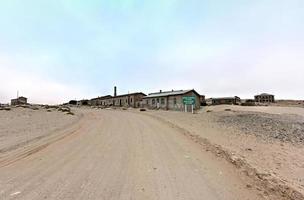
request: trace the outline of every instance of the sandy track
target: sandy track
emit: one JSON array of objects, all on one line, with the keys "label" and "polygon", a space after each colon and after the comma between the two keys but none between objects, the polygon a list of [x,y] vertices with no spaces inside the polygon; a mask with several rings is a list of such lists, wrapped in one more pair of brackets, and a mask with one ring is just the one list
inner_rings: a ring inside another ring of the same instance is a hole
[{"label": "sandy track", "polygon": [[[106,110],[100,111],[86,110],[78,128],[73,133],[60,139],[41,142],[40,145],[49,142],[48,146],[34,153],[0,168],[0,199],[103,199],[107,200],[112,199],[163,199],[167,200],[188,199],[206,199],[210,200],[217,199],[263,199],[255,190],[246,187],[247,183],[233,166],[209,153],[202,151],[201,147],[173,128],[148,116],[144,116],[140,114],[128,112]],[[18,154],[10,154],[12,160]]]}]

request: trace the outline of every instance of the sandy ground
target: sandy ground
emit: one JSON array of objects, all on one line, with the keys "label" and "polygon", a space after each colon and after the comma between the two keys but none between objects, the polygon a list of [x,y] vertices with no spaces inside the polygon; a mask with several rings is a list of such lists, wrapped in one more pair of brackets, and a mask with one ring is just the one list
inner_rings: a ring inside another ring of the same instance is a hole
[{"label": "sandy ground", "polygon": [[[189,133],[195,140],[197,137],[205,139],[213,145],[218,146],[226,152],[230,153],[246,163],[246,171],[253,170],[265,176],[261,180],[271,182],[269,190],[271,192],[273,185],[281,185],[281,188],[286,186],[299,192],[304,194],[304,145],[303,141],[304,129],[304,108],[278,107],[252,107],[230,106],[210,106],[203,109],[196,115],[175,112],[157,111],[150,111],[145,114],[153,116],[189,131]],[[206,112],[208,110],[213,112]]]},{"label": "sandy ground", "polygon": [[[40,139],[31,141],[27,146],[0,153],[0,199],[27,199],[32,200],[39,199],[102,199],[106,200],[129,199],[162,199],[166,200],[191,199],[206,199],[210,200],[217,199],[233,200],[262,199],[281,199],[264,193],[262,189],[258,190],[252,187],[254,183],[231,164],[210,152],[205,151],[199,143],[195,143],[192,139],[184,135],[182,131],[155,118],[139,112],[112,110],[100,110],[82,109],[76,111],[76,115],[83,114],[82,118],[68,127],[64,127],[54,133]],[[16,127],[10,126],[10,133],[18,135]],[[39,132],[33,124],[31,133],[36,136]],[[57,119],[52,118],[53,122],[49,121],[53,125],[57,123]],[[6,142],[1,139],[1,146],[7,146]],[[9,145],[15,145],[11,141]]]},{"label": "sandy ground", "polygon": [[74,123],[78,120],[79,116],[73,116],[64,114],[64,113],[53,110],[49,112],[45,109],[34,110],[26,108],[13,108],[9,111],[0,110],[0,153],[8,151],[25,146],[29,143],[34,140],[38,140]]}]

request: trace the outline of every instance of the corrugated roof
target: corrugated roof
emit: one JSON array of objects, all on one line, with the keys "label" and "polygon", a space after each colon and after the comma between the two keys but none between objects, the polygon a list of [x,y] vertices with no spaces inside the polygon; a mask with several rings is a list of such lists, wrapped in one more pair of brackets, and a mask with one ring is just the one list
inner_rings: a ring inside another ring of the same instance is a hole
[{"label": "corrugated roof", "polygon": [[151,98],[160,97],[171,96],[182,95],[191,91],[194,91],[192,90],[180,90],[176,91],[167,91],[155,93],[151,93],[147,96],[143,98]]}]

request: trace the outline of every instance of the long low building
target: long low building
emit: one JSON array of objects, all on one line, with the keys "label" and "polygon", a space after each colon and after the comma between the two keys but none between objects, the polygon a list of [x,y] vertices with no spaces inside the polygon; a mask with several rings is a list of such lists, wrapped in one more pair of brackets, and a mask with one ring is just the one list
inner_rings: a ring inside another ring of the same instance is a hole
[{"label": "long low building", "polygon": [[[169,110],[184,111],[186,106],[185,101],[185,98],[193,98],[194,100],[194,109],[200,109],[201,101],[202,96],[199,94],[193,89],[191,90],[183,90],[173,91],[175,90],[163,92],[161,91],[157,93],[151,93],[147,96],[143,98],[142,106],[151,109],[160,109]],[[187,109],[192,109],[191,106],[187,106],[189,108]]]},{"label": "long low building", "polygon": [[108,95],[104,96],[91,99],[90,101],[90,105],[93,106],[103,106],[104,100],[106,100],[112,98],[112,97],[111,95]]},{"label": "long low building", "polygon": [[234,105],[239,104],[241,103],[241,99],[237,96],[233,96],[235,97],[227,97],[215,98],[211,98],[212,104],[213,105],[228,104],[232,104]]},{"label": "long low building", "polygon": [[101,101],[102,105],[104,106],[108,106],[125,107],[131,107],[136,108],[140,107],[140,103],[145,96],[146,96],[145,94],[140,92],[135,92],[137,93],[132,93],[120,95],[114,96],[113,97],[102,100]]},{"label": "long low building", "polygon": [[145,96],[147,96],[144,93],[140,92],[117,95],[117,89],[118,88],[114,87],[114,96],[108,95],[91,99],[89,102],[89,105],[94,106],[101,106],[108,107],[112,106],[119,107],[131,107],[136,108],[140,107],[140,103]]}]

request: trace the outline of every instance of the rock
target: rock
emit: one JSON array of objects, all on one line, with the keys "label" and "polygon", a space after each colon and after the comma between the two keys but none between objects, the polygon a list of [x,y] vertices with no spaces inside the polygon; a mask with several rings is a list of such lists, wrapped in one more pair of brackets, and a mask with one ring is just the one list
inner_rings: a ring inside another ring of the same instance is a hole
[{"label": "rock", "polygon": [[140,109],[141,113],[142,111],[146,111],[146,109],[142,108]]},{"label": "rock", "polygon": [[212,110],[208,110],[206,111],[207,113],[212,112]]},{"label": "rock", "polygon": [[231,109],[225,109],[225,111],[231,111]]},{"label": "rock", "polygon": [[65,113],[68,115],[76,115],[74,113],[69,111],[70,112]]},{"label": "rock", "polygon": [[58,107],[58,111],[66,112],[70,112],[72,110],[68,107],[60,107],[59,109]]}]

